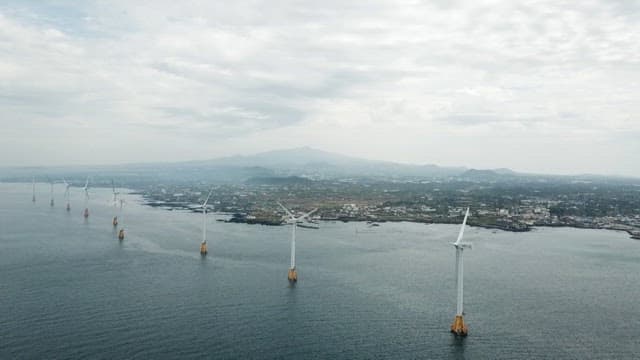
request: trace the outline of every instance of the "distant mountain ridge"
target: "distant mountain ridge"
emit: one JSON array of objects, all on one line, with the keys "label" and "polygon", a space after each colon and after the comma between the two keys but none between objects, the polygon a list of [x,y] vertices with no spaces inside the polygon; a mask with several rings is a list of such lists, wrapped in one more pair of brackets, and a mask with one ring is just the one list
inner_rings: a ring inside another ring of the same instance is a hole
[{"label": "distant mountain ridge", "polygon": [[524,176],[509,169],[480,170],[463,167],[449,167],[430,164],[424,165],[395,163],[390,161],[370,160],[329,152],[308,147],[275,150],[249,155],[239,155],[203,160],[163,163],[149,163],[99,166],[38,167],[4,168],[0,174],[0,181],[31,181],[32,176],[36,176],[36,181],[55,181],[63,178],[72,179],[75,184],[83,182],[87,175],[92,177],[91,182],[96,185],[109,185],[111,180],[132,185],[167,182],[186,183],[231,183],[263,181],[278,182],[277,178],[290,178],[282,181],[290,181],[294,178],[305,178],[311,180],[350,179],[395,180],[460,178],[475,181],[493,181]]},{"label": "distant mountain ridge", "polygon": [[75,183],[84,182],[85,176],[92,176],[91,183],[98,185],[110,184],[111,179],[128,184],[139,184],[159,182],[199,183],[207,182],[230,183],[244,182],[248,180],[267,179],[272,182],[279,177],[301,177],[313,180],[340,179],[348,178],[361,179],[365,178],[373,179],[442,178],[459,176],[470,169],[463,167],[446,167],[434,165],[423,165],[403,164],[385,161],[363,159],[306,147],[275,150],[245,156],[239,155],[203,160],[165,163],[149,163],[97,166],[43,167],[7,168],[0,177],[0,181],[30,181],[33,175],[37,181],[55,181],[63,178],[70,179]]},{"label": "distant mountain ridge", "polygon": [[340,177],[440,177],[455,176],[468,169],[461,167],[442,167],[435,165],[410,165],[384,161],[363,159],[320,150],[307,147],[289,149],[276,150],[245,156],[234,156],[188,163],[216,167],[221,166],[243,167],[258,166],[271,169],[283,176],[306,176],[312,178],[322,179]]}]

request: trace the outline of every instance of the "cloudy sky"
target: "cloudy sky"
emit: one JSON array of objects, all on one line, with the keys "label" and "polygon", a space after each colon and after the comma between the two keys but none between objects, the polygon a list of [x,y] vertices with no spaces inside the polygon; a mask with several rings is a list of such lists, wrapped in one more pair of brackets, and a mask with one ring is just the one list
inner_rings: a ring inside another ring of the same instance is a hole
[{"label": "cloudy sky", "polygon": [[95,164],[202,159],[303,146],[372,159],[481,168],[508,167],[516,170],[549,173],[596,173],[640,176],[640,3],[636,1],[386,1],[65,1],[4,0],[0,5],[0,166],[60,164]]}]

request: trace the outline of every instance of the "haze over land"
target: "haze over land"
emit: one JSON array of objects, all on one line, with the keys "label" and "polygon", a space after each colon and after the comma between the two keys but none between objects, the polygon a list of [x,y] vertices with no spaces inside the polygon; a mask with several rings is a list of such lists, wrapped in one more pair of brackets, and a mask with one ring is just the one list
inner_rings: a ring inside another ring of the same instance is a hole
[{"label": "haze over land", "polygon": [[306,147],[301,148],[283,149],[243,156],[238,155],[205,160],[192,161],[97,165],[12,167],[0,167],[0,181],[11,182],[30,182],[33,178],[37,182],[61,182],[63,178],[77,185],[84,183],[88,175],[93,186],[110,186],[114,179],[119,185],[133,188],[144,187],[158,183],[169,184],[245,184],[277,181],[277,182],[333,180],[362,183],[374,181],[410,182],[431,181],[477,181],[493,183],[529,182],[544,181],[567,183],[578,181],[636,184],[640,187],[640,178],[628,177],[611,177],[589,174],[583,174],[570,176],[551,174],[542,174],[520,173],[507,168],[491,169],[477,169],[462,167],[449,167],[430,164],[420,165],[357,158]]},{"label": "haze over land", "polygon": [[470,225],[514,231],[528,231],[533,226],[566,226],[627,231],[634,238],[640,238],[640,179],[591,175],[567,176],[526,174],[504,169],[481,170],[458,167],[422,166],[360,159],[310,148],[298,148],[262,153],[249,156],[237,156],[200,161],[166,163],[65,167],[34,167],[4,168],[0,175],[0,182],[30,182],[33,175],[35,182],[60,182],[63,178],[78,187],[89,181],[91,187],[109,186],[126,187],[143,196],[147,204],[171,210],[200,208],[206,194],[212,191],[215,205],[210,204],[210,210],[234,215],[230,221],[279,226],[282,222],[278,201],[285,201],[294,209],[319,209],[316,215],[323,220],[362,221],[408,221],[432,223],[459,223],[465,207],[473,207]]},{"label": "haze over land", "polygon": [[0,166],[115,164],[200,160],[306,146],[366,159],[484,169],[507,168],[522,172],[565,174],[595,173],[640,176],[640,122],[637,117],[640,109],[640,8],[635,2],[617,1],[564,2],[546,1],[532,3],[485,1],[461,2],[371,1],[346,5],[341,2],[180,2],[94,1],[76,2],[7,0],[0,5]]}]

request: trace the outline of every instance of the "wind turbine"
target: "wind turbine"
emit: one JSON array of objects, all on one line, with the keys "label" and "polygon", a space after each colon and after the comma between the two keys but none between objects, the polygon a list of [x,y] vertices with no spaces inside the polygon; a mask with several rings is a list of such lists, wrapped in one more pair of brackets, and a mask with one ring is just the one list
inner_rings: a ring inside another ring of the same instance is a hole
[{"label": "wind turbine", "polygon": [[65,190],[64,197],[66,200],[66,210],[69,211],[70,211],[71,208],[70,203],[70,189],[71,183],[68,183],[63,177],[63,182],[65,186]]},{"label": "wind turbine", "polygon": [[50,181],[50,206],[53,207],[54,205],[54,182],[52,181]]},{"label": "wind turbine", "polygon": [[36,202],[35,189],[35,177],[33,177],[32,190],[33,190],[32,201],[34,203]]},{"label": "wind turbine", "polygon": [[[112,179],[113,202],[113,203],[114,208],[117,204],[117,195],[119,195],[119,192],[116,192],[114,181]],[[118,224],[118,217],[116,216],[114,216],[112,222],[112,223],[115,228]],[[122,208],[122,202],[121,204],[121,210]]]},{"label": "wind turbine", "polygon": [[208,252],[207,248],[206,235],[206,220],[207,204],[211,195],[212,191],[211,189],[206,199],[202,205],[203,213],[203,225],[202,242],[200,248],[200,252],[202,256],[206,256]]},{"label": "wind turbine", "polygon": [[[121,227],[118,233],[118,238],[119,240],[123,240],[125,236],[125,232],[123,227]],[[122,218],[123,207],[124,201],[125,203],[124,199],[120,199],[120,210],[121,218]]]},{"label": "wind turbine", "polygon": [[291,260],[290,267],[288,273],[288,280],[291,282],[297,282],[297,272],[295,262],[295,238],[297,225],[298,221],[299,221],[307,217],[317,210],[316,208],[309,212],[296,217],[285,207],[280,203],[278,201],[278,205],[285,211],[288,216],[287,223],[292,225],[292,230],[291,253]]},{"label": "wind turbine", "polygon": [[113,200],[112,199],[114,208],[116,205],[117,207],[117,197],[120,193],[121,192],[116,192],[115,184],[113,180],[112,179],[112,184]]},{"label": "wind turbine", "polygon": [[85,185],[83,188],[84,192],[84,202],[85,208],[83,212],[84,219],[89,217],[89,211],[88,206],[89,196],[88,187],[89,181],[89,177],[87,177]]},{"label": "wind turbine", "polygon": [[463,308],[463,250],[466,248],[472,249],[472,243],[462,242],[464,231],[469,213],[469,208],[467,208],[463,222],[456,242],[453,244],[456,249],[456,273],[457,295],[457,300],[456,315],[453,323],[451,326],[451,332],[459,336],[467,336],[468,330],[463,318],[464,313]]}]

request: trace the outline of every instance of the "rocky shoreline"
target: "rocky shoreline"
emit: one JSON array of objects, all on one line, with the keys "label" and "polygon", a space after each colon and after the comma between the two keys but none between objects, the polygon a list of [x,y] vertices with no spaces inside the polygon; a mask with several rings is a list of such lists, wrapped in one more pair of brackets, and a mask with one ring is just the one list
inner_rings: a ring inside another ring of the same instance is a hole
[{"label": "rocky shoreline", "polygon": [[[548,224],[532,225],[533,226],[528,225],[520,227],[502,226],[498,225],[469,223],[466,224],[473,227],[478,227],[486,229],[513,232],[528,232],[535,228],[542,227],[567,227],[581,229],[624,231],[630,235],[631,239],[640,240],[640,232],[629,230],[612,229],[610,228],[581,226],[568,224],[556,224],[552,225]],[[318,219],[321,221],[340,221],[345,223],[352,222],[366,222],[372,225],[376,225],[387,222],[409,222],[429,224],[458,224],[453,222],[422,221],[414,219],[400,219],[377,221],[373,221],[365,219],[360,219],[350,218],[348,219],[342,218],[336,219]],[[282,226],[286,224],[284,221],[272,221],[261,219],[248,219],[240,217],[233,217],[230,219],[223,222],[230,223],[241,223],[253,225]]]},{"label": "rocky shoreline", "polygon": [[[640,229],[612,228],[597,226],[590,226],[583,224],[572,223],[536,224],[531,225],[520,223],[502,223],[492,224],[476,222],[471,219],[467,224],[474,227],[512,232],[527,232],[536,227],[568,227],[584,229],[602,229],[620,231],[624,231],[628,233],[632,239],[640,240]],[[441,219],[407,218],[398,217],[392,218],[376,219],[357,217],[340,216],[333,218],[319,218],[320,221],[361,222],[367,222],[371,224],[378,224],[388,222],[409,222],[429,224],[459,224],[453,219]],[[234,213],[229,220],[218,220],[229,223],[239,223],[253,225],[279,226],[287,224],[283,220],[276,216],[261,214],[263,216],[255,216],[242,213]],[[177,210],[185,210],[195,212],[201,212],[200,208],[190,204],[174,202],[146,202],[143,204],[153,207],[159,207],[170,211]]]},{"label": "rocky shoreline", "polygon": [[[599,229],[619,231],[624,231],[628,233],[632,239],[640,240],[640,230],[625,230],[612,228],[596,227],[591,227],[573,224],[544,224],[524,225],[516,227],[512,226],[505,226],[489,224],[483,224],[468,222],[467,225],[474,227],[512,232],[526,232],[530,231],[534,228],[541,227],[568,227],[582,229]],[[446,221],[439,222],[437,221],[427,221],[420,219],[388,219],[376,221],[371,221],[371,219],[367,219],[343,217],[328,219],[318,219],[321,221],[340,221],[345,223],[352,222],[366,222],[373,225],[388,222],[409,222],[429,224],[457,224],[456,222]],[[224,222],[231,223],[242,223],[254,225],[280,226],[285,224],[285,222],[254,218],[248,218],[240,216],[236,217],[232,216],[232,218]]]}]

